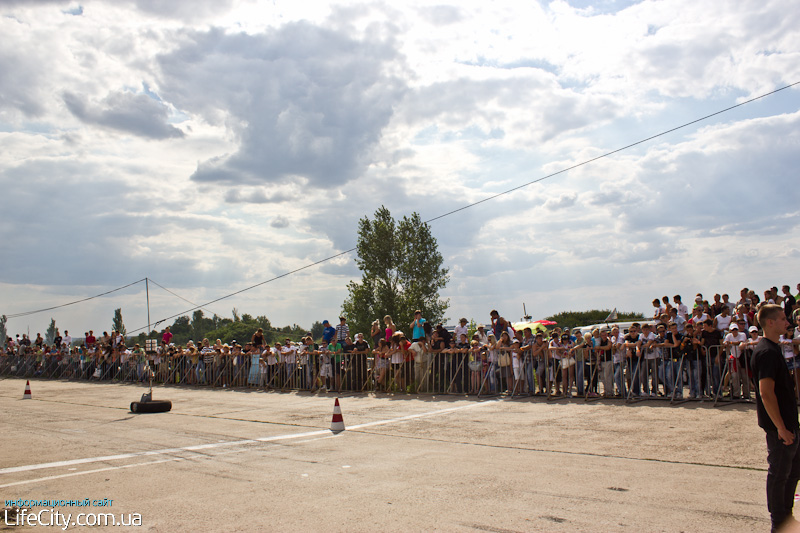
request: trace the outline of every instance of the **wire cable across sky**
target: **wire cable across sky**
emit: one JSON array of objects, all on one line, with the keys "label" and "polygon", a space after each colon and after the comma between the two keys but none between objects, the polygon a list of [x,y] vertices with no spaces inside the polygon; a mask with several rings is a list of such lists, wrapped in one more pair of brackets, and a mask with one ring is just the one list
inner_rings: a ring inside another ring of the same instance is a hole
[{"label": "wire cable across sky", "polygon": [[[425,223],[430,223],[533,185],[580,167],[597,161],[663,136],[775,94],[800,84],[798,81],[731,106],[645,138],[533,180],[433,217],[426,220]],[[202,304],[181,312],[158,320],[156,324],[178,317],[264,285],[332,260],[355,251],[356,247],[351,248],[252,285]],[[8,318],[17,318],[72,305],[110,294],[144,281],[146,278],[100,294],[65,304],[39,310],[7,315]],[[128,332],[133,333],[149,328],[144,326]],[[157,284],[160,288],[172,292],[162,286]]]}]

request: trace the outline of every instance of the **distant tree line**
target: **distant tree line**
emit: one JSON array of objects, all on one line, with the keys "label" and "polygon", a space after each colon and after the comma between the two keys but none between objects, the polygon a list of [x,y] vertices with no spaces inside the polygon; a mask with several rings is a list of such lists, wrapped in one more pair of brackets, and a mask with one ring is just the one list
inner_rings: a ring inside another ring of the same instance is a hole
[{"label": "distant tree line", "polygon": [[[213,344],[217,338],[224,343],[231,344],[234,340],[238,343],[243,345],[251,340],[253,335],[259,328],[263,329],[264,337],[267,342],[273,344],[277,341],[283,342],[286,337],[298,342],[301,337],[310,331],[316,338],[321,337],[323,328],[320,322],[315,322],[311,329],[307,329],[295,324],[291,326],[273,327],[267,316],[259,316],[255,317],[246,313],[240,314],[235,307],[232,311],[232,318],[222,318],[215,314],[208,318],[202,310],[197,310],[190,316],[179,316],[170,326],[170,330],[173,335],[172,342],[177,345],[184,345],[190,340],[199,343],[204,338],[208,338]],[[156,339],[160,341],[166,328],[155,329],[148,334],[144,332],[128,338],[127,345],[138,343],[143,346],[146,339]]]},{"label": "distant tree line", "polygon": [[[603,310],[575,311],[565,311],[545,318],[548,320],[555,321],[559,327],[564,328],[566,327],[571,328],[579,327],[597,323],[603,323],[612,311],[608,309]],[[642,313],[632,312],[617,312],[617,317],[615,321],[631,321],[646,320],[646,318]]]}]

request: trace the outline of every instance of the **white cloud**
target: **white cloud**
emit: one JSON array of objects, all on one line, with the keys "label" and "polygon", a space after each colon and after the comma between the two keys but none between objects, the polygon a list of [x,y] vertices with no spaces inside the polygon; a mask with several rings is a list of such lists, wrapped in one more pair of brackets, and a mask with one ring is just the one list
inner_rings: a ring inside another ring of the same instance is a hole
[{"label": "white cloud", "polygon": [[[416,210],[425,219],[449,212],[800,78],[800,14],[779,2],[740,2],[725,7],[682,0],[592,4],[578,10],[562,0],[549,3],[369,4],[358,3],[160,2],[132,1],[88,4],[5,2],[0,19],[0,129],[0,187],[8,200],[0,214],[5,253],[0,260],[0,295],[18,311],[93,293],[148,276],[200,303],[354,247],[358,220],[385,204],[397,218]],[[798,91],[791,90],[433,222],[433,231],[451,269],[451,316],[483,317],[493,307],[515,319],[523,301],[535,315],[593,307],[646,308],[653,291],[685,294],[789,283],[798,252],[789,244],[800,223],[794,191],[798,164]],[[212,311],[228,315],[230,307],[270,317],[275,324],[305,323],[338,313],[347,281],[358,274],[349,255],[218,303]],[[106,321],[120,304],[135,323],[143,322],[142,297],[134,293],[58,316],[60,321],[74,317],[81,330]],[[182,311],[187,304],[167,295],[157,301],[159,317]]]}]

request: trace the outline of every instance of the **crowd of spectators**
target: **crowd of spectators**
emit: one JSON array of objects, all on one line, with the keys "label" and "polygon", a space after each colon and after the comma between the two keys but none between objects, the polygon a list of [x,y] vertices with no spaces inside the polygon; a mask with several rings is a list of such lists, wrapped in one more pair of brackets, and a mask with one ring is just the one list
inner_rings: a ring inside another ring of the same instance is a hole
[{"label": "crowd of spectators", "polygon": [[[83,342],[57,330],[52,343],[47,344],[39,333],[33,341],[25,335],[7,338],[0,372],[11,375],[103,380],[146,381],[194,385],[280,389],[428,392],[470,394],[514,394],[527,395],[644,398],[660,396],[675,399],[713,397],[749,398],[753,387],[748,355],[760,338],[756,312],[765,303],[781,304],[793,328],[781,340],[789,370],[800,368],[800,330],[797,326],[800,307],[789,286],[783,286],[780,295],[776,286],[766,290],[763,298],[745,287],[734,304],[727,294],[715,294],[710,302],[698,293],[690,310],[679,295],[654,299],[652,320],[629,324],[600,326],[588,331],[558,327],[543,331],[528,326],[518,331],[494,309],[489,315],[490,323],[470,329],[465,317],[452,329],[430,324],[417,310],[411,324],[396,326],[390,315],[373,321],[368,337],[361,333],[351,335],[345,316],[334,326],[324,320],[322,338],[318,342],[309,333],[297,343],[288,338],[269,347],[261,328],[245,343],[202,340],[175,346],[168,326],[159,341],[145,346],[127,346],[123,335],[116,331],[95,338],[93,331],[85,332]],[[795,373],[800,391],[800,372]]]}]

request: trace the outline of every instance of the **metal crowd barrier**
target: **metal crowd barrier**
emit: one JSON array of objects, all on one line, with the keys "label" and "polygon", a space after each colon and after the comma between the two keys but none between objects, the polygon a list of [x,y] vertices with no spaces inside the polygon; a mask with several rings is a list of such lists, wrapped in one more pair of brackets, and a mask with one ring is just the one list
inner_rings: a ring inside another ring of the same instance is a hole
[{"label": "metal crowd barrier", "polygon": [[[615,362],[598,360],[592,349],[580,345],[567,354],[575,363],[562,364],[548,348],[535,352],[529,347],[519,350],[500,348],[494,350],[454,349],[405,353],[401,361],[369,351],[345,353],[336,358],[318,352],[296,353],[284,358],[248,354],[224,355],[217,353],[169,357],[149,352],[145,358],[120,358],[120,354],[72,355],[6,354],[0,358],[0,375],[30,378],[130,382],[145,382],[152,371],[154,383],[168,386],[191,386],[312,391],[323,389],[354,392],[475,395],[481,397],[505,394],[510,397],[538,396],[553,400],[575,397],[588,401],[609,397],[621,397],[628,403],[659,398],[675,406],[689,401],[712,402],[716,406],[752,401],[752,378],[749,349],[732,350],[723,346],[696,349],[681,353],[676,349],[665,348],[659,353],[632,353],[627,349]],[[563,387],[562,395],[554,393]]]}]

